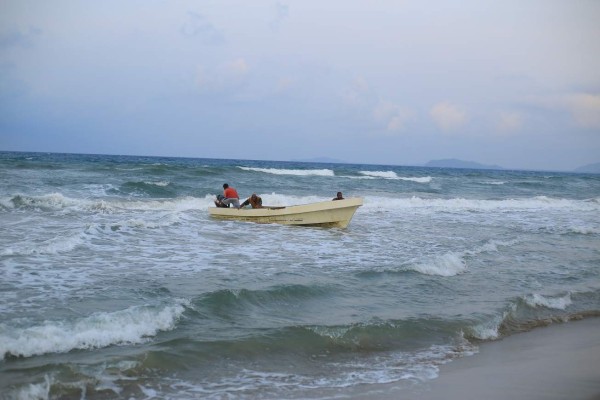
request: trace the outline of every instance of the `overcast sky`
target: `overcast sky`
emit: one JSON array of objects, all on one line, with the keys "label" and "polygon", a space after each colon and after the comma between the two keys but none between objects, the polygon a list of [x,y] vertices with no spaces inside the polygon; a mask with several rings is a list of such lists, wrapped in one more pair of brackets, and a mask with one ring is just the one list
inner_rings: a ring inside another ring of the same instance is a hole
[{"label": "overcast sky", "polygon": [[327,157],[350,162],[419,166],[432,159],[455,158],[511,168],[565,170],[600,161],[600,0],[353,1],[349,0],[245,1],[59,1],[0,0],[0,150],[65,152],[281,160]]}]

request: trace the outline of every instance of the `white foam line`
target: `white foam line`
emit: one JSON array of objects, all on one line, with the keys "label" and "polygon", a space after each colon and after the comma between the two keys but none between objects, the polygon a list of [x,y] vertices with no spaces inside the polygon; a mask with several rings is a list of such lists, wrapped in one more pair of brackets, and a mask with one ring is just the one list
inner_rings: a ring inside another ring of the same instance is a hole
[{"label": "white foam line", "polygon": [[239,166],[238,168],[243,169],[241,170],[260,172],[278,175],[284,175],[307,176],[335,176],[334,172],[329,169],[313,169],[309,170],[297,169],[286,169],[264,168],[259,168],[245,167]]},{"label": "white foam line", "polygon": [[530,306],[536,308],[541,307],[560,310],[565,310],[568,306],[572,304],[571,295],[569,292],[565,296],[553,297],[544,296],[540,294],[535,293],[524,297],[525,302]]},{"label": "white foam line", "polygon": [[107,347],[111,345],[134,344],[145,342],[160,331],[172,330],[185,310],[184,301],[180,301],[176,304],[159,308],[148,306],[135,306],[121,311],[97,313],[90,316],[74,322],[56,321],[47,321],[42,325],[19,329],[12,329],[4,324],[0,325],[0,353],[3,357],[7,354],[28,357],[48,353],[62,353],[77,349],[86,349]]}]

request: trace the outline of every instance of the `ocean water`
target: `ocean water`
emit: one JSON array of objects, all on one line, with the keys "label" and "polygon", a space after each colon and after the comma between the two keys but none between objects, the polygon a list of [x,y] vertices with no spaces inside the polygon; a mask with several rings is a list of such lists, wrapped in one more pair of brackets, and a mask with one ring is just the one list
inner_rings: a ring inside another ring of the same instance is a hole
[{"label": "ocean water", "polygon": [[[479,344],[543,325],[600,315],[600,175],[550,172],[470,170],[395,166],[0,152],[0,397],[8,399],[193,399],[313,399],[384,393],[391,386],[417,390],[438,377],[440,365],[477,353]],[[364,200],[347,229],[263,225],[210,219],[207,211],[226,181],[244,197],[256,191],[267,205],[289,205],[328,200],[341,190],[346,197],[361,196]]]}]

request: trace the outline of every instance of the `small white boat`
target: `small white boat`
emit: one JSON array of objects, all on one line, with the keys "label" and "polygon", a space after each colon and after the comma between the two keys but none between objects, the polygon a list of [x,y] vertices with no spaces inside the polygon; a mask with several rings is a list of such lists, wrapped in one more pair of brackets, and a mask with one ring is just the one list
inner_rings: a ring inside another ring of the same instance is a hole
[{"label": "small white boat", "polygon": [[215,218],[250,222],[261,223],[276,223],[290,225],[301,225],[346,228],[358,207],[363,204],[363,198],[350,198],[342,200],[328,201],[299,205],[275,207],[266,206],[254,209],[248,208],[240,208],[242,209],[214,207],[209,208],[210,215]]}]

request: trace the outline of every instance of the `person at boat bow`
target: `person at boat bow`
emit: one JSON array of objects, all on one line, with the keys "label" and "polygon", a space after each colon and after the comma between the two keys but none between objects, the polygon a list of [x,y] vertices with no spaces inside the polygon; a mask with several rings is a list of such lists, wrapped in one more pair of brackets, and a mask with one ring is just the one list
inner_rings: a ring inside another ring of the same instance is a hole
[{"label": "person at boat bow", "polygon": [[331,200],[342,200],[344,199],[343,196],[342,192],[337,192],[337,196]]}]

